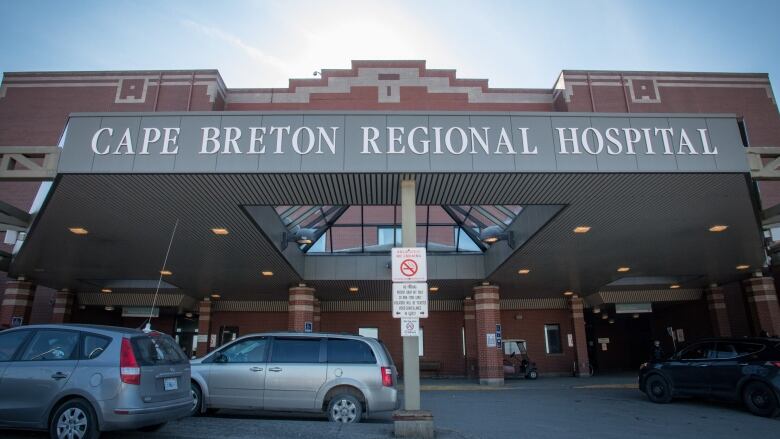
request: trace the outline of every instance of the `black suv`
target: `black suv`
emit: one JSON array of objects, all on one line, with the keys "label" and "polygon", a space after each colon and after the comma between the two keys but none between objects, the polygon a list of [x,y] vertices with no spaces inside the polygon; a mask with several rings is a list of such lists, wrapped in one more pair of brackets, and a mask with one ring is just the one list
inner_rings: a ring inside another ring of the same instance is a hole
[{"label": "black suv", "polygon": [[780,338],[719,338],[702,340],[688,346],[665,360],[645,363],[640,367],[639,378],[639,389],[645,392],[650,400],[657,403],[668,403],[675,397],[698,397],[713,398],[743,402],[752,413],[760,416],[773,417],[780,413]]}]

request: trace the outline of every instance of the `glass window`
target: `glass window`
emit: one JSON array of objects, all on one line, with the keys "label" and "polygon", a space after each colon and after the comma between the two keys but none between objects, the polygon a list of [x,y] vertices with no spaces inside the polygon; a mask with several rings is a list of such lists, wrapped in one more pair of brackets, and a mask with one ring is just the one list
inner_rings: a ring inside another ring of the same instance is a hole
[{"label": "glass window", "polygon": [[378,328],[374,328],[366,327],[364,328],[359,328],[358,333],[358,334],[362,336],[367,337],[378,339]]},{"label": "glass window", "polygon": [[402,240],[402,229],[399,227],[378,227],[377,230],[378,235],[377,236],[378,245],[393,245],[396,243],[400,244]]},{"label": "glass window", "polygon": [[560,328],[560,324],[544,324],[545,338],[545,345],[547,354],[558,354],[562,353],[562,348]]},{"label": "glass window", "polygon": [[218,362],[229,363],[260,363],[266,361],[266,356],[267,338],[264,337],[260,338],[254,338],[242,340],[231,345],[219,353],[221,353]]},{"label": "glass window", "polygon": [[745,343],[738,342],[733,344],[737,352],[738,356],[740,356],[756,354],[764,350],[765,348],[764,346],[759,344]]},{"label": "glass window", "polygon": [[275,338],[273,345],[272,356],[271,361],[275,363],[319,363],[320,339],[296,338]]},{"label": "glass window", "polygon": [[10,361],[13,357],[15,353],[23,343],[29,335],[31,331],[27,330],[17,330],[15,331],[9,331],[0,333],[0,362]]},{"label": "glass window", "polygon": [[480,248],[468,234],[461,228],[457,228],[457,251],[474,252],[479,252],[482,250]]},{"label": "glass window", "polygon": [[701,360],[710,358],[714,358],[714,356],[711,356],[711,352],[715,349],[712,343],[699,343],[691,346],[682,351],[679,357],[684,360]]},{"label": "glass window", "polygon": [[367,343],[358,340],[338,339],[328,339],[327,356],[329,363],[347,363],[370,364],[376,364],[376,359],[372,350]]},{"label": "glass window", "polygon": [[312,253],[321,253],[326,251],[327,235],[326,233],[323,233],[317,241],[311,245],[308,251]]},{"label": "glass window", "polygon": [[135,337],[131,339],[138,362],[142,366],[146,366],[164,364],[177,364],[189,361],[181,349],[172,338],[164,334],[156,332],[153,332],[147,335]]},{"label": "glass window", "polygon": [[84,334],[83,341],[82,358],[87,359],[94,359],[100,356],[109,344],[111,340],[107,337],[90,334]]},{"label": "glass window", "polygon": [[733,343],[720,342],[716,344],[716,349],[710,352],[710,358],[725,359],[736,358],[738,355],[737,351]]},{"label": "glass window", "polygon": [[424,354],[424,332],[422,327],[419,328],[418,345],[418,356],[422,357]]},{"label": "glass window", "polygon": [[79,333],[75,331],[51,330],[39,330],[35,334],[31,342],[20,360],[25,361],[43,361],[66,360],[73,359],[77,350],[79,337]]}]

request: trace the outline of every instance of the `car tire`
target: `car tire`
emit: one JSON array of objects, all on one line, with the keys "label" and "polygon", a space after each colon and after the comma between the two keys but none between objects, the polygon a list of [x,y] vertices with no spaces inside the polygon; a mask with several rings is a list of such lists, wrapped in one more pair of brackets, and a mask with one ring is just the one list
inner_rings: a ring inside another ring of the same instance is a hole
[{"label": "car tire", "polygon": [[161,423],[157,424],[151,425],[140,428],[139,427],[139,431],[146,432],[155,432],[159,430],[164,427],[167,423]]},{"label": "car tire", "polygon": [[363,405],[355,396],[348,394],[337,394],[329,401],[327,412],[328,418],[331,422],[350,423],[359,423],[361,419],[363,409]]},{"label": "car tire", "polygon": [[97,418],[90,404],[86,401],[82,399],[72,399],[62,404],[55,410],[54,414],[51,418],[49,428],[49,434],[51,439],[66,439],[71,437],[79,439],[96,439],[100,436],[100,432],[98,428]]},{"label": "car tire", "polygon": [[532,380],[536,380],[538,377],[538,373],[536,370],[532,370],[526,374],[526,378]]},{"label": "car tire", "polygon": [[203,416],[202,408],[203,400],[202,391],[199,385],[194,382],[191,382],[191,395],[193,402],[193,404],[190,412],[190,416]]},{"label": "car tire", "polygon": [[655,374],[647,378],[645,385],[645,391],[648,398],[655,403],[669,403],[672,399],[671,386],[665,378],[659,375]]},{"label": "car tire", "polygon": [[747,384],[744,388],[742,393],[743,401],[750,412],[756,415],[764,417],[774,417],[780,415],[780,407],[776,396],[771,388],[762,382],[754,381]]}]

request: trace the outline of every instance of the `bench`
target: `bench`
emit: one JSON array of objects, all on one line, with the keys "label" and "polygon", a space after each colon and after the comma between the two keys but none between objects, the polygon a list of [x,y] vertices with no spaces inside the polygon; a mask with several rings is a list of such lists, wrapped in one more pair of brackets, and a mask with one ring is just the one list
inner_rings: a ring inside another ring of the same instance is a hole
[{"label": "bench", "polygon": [[420,361],[419,366],[421,372],[430,372],[434,373],[437,378],[440,372],[441,366],[441,361]]}]

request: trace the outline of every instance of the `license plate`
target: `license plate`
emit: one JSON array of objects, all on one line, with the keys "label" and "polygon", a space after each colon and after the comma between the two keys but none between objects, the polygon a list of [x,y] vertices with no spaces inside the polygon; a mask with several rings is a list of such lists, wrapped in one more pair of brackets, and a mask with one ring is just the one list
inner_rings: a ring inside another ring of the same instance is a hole
[{"label": "license plate", "polygon": [[173,377],[175,378],[165,378],[164,381],[164,387],[165,391],[177,390],[178,388],[178,383],[177,378]]}]

